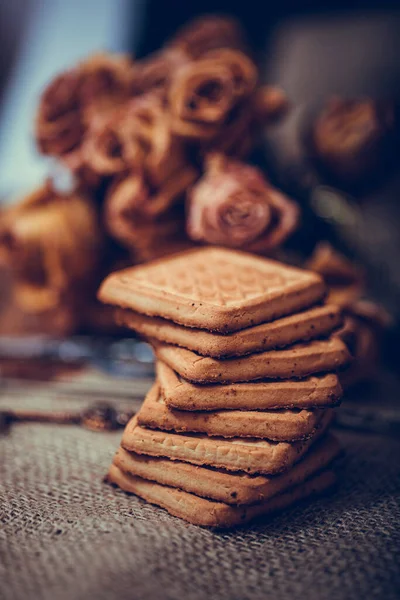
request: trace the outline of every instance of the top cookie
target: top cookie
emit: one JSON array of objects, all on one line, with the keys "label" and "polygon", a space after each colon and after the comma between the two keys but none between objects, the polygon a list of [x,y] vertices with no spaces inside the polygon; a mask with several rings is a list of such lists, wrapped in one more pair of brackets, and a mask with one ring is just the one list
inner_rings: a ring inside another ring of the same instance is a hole
[{"label": "top cookie", "polygon": [[99,291],[99,299],[105,303],[132,309],[145,315],[163,317],[185,326],[227,333],[238,330],[296,312],[320,300],[325,293],[325,285],[319,275],[245,253],[221,248],[207,247],[185,252],[147,264],[113,273],[106,278]]}]

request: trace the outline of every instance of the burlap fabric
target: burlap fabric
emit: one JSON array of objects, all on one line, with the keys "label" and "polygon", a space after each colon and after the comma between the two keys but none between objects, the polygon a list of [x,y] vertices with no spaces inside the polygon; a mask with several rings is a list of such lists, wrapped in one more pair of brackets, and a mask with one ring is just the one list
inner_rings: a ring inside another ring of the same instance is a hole
[{"label": "burlap fabric", "polygon": [[336,494],[303,504],[258,524],[231,532],[215,532],[192,526],[103,483],[102,479],[122,434],[94,433],[73,426],[15,425],[8,435],[0,437],[1,558],[0,565],[0,596],[3,600],[56,599],[92,600],[137,599],[238,600],[265,598],[277,600],[304,598],[308,600],[375,598],[395,599],[400,585],[398,554],[400,546],[399,469],[399,445],[395,440],[373,435],[339,433],[348,455],[340,467],[342,482]]}]

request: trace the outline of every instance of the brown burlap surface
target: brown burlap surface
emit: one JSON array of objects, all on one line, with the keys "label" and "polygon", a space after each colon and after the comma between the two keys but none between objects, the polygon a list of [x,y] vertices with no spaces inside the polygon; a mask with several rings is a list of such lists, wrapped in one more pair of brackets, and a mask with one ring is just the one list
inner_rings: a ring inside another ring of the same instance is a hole
[{"label": "brown burlap surface", "polygon": [[396,599],[400,583],[398,560],[400,540],[399,525],[399,443],[381,436],[339,433],[348,455],[340,467],[341,483],[336,494],[297,506],[281,514],[233,532],[211,531],[192,526],[105,484],[102,480],[122,434],[95,433],[73,426],[31,425],[15,425],[8,434],[0,437],[0,599],[5,600],[72,599],[76,600],[153,599],[245,599],[268,598],[279,600],[302,598],[309,600],[372,598]]}]

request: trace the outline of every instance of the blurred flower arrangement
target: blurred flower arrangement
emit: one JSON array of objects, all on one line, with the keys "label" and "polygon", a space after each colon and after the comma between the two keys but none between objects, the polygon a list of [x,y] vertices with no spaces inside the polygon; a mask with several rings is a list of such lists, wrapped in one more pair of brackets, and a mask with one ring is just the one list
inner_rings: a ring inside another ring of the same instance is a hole
[{"label": "blurred flower arrangement", "polygon": [[[98,284],[106,274],[124,265],[146,261],[199,244],[216,244],[266,255],[275,255],[299,225],[300,212],[297,203],[272,186],[262,171],[248,161],[263,129],[284,117],[289,106],[285,94],[278,87],[259,85],[257,68],[250,55],[240,26],[233,19],[212,16],[202,18],[183,28],[158,52],[140,61],[124,55],[97,54],[55,77],[43,92],[39,102],[35,126],[37,147],[41,153],[54,159],[72,175],[73,186],[67,191],[58,189],[56,180],[49,180],[21,202],[0,213],[0,265],[5,291],[0,302],[0,334],[43,333],[66,335],[81,330],[98,333],[113,332],[115,327],[109,311],[94,300]],[[348,281],[349,274],[342,262],[339,271],[345,277],[346,299],[350,289],[354,291],[354,303],[359,300],[363,289],[361,281]],[[337,260],[332,254],[328,260],[315,259],[313,266],[329,279],[329,269]],[[323,121],[316,132],[323,131]],[[323,144],[316,134],[316,143]]]},{"label": "blurred flower arrangement", "polygon": [[[247,52],[243,33],[236,21],[227,18],[205,17],[185,27],[160,51],[140,61],[121,55],[97,54],[56,77],[43,92],[39,102],[35,127],[37,146],[41,153],[52,157],[72,174],[74,184],[68,192],[58,190],[56,181],[49,180],[39,189],[0,216],[0,247],[3,270],[8,270],[13,281],[13,303],[21,313],[28,315],[14,330],[52,330],[58,333],[67,333],[89,323],[101,308],[95,302],[95,290],[101,278],[116,267],[115,262],[130,264],[145,261],[201,243],[218,244],[268,254],[279,248],[296,228],[299,214],[297,204],[272,187],[260,170],[246,162],[263,126],[274,122],[283,115],[287,107],[286,97],[279,88],[259,86],[257,68]],[[111,326],[105,315],[98,315],[95,328]],[[2,331],[13,329],[14,319],[7,319]],[[49,315],[69,315],[55,324]]]}]

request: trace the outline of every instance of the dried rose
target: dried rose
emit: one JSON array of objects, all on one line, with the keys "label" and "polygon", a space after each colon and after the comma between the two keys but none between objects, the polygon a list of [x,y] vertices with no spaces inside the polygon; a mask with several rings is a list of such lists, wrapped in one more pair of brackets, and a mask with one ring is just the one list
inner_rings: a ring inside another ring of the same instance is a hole
[{"label": "dried rose", "polygon": [[185,170],[187,163],[187,154],[183,145],[182,140],[173,135],[169,125],[168,116],[157,95],[152,93],[130,99],[124,106],[97,119],[88,131],[82,148],[83,158],[86,165],[96,173],[103,176],[110,176],[131,172],[144,174],[150,186],[158,188],[162,185],[181,169]]},{"label": "dried rose", "polygon": [[167,180],[158,188],[151,188],[142,173],[132,173],[127,176],[117,179],[111,186],[106,197],[104,218],[107,229],[113,237],[128,247],[132,247],[132,240],[137,238],[137,232],[140,228],[140,223],[155,220],[171,210],[178,200],[181,199],[187,188],[192,185],[197,177],[197,171],[192,166],[187,166],[176,175]]},{"label": "dried rose", "polygon": [[96,120],[88,131],[82,147],[82,157],[85,163],[96,173],[100,175],[107,176],[117,174],[126,170],[128,166],[124,152],[124,147],[121,130],[122,126],[122,120],[119,114],[108,114]]},{"label": "dried rose", "polygon": [[79,89],[80,83],[80,75],[75,71],[71,70],[56,77],[45,90],[42,96],[36,120],[36,135],[39,148],[43,153],[53,155],[62,155],[79,145],[83,131],[83,126],[80,111]]},{"label": "dried rose", "polygon": [[75,67],[61,74],[51,81],[41,96],[36,121],[36,135],[38,146],[44,154],[63,157],[72,151],[79,149],[89,126],[103,113],[113,109],[127,98],[130,90],[131,82],[131,62],[126,56],[106,54],[98,54],[89,58]]},{"label": "dried rose", "polygon": [[295,204],[269,185],[258,169],[220,155],[212,155],[207,162],[206,173],[192,189],[189,196],[187,233],[193,240],[233,247],[245,247],[249,249],[256,245],[256,251],[266,252],[281,244],[296,227],[298,216],[298,210]]},{"label": "dried rose", "polygon": [[[180,122],[192,124],[193,128],[209,130],[213,133],[216,125],[221,124],[224,120],[235,102],[234,84],[229,67],[211,59],[204,59],[181,68],[176,75],[172,83],[169,96],[169,106],[177,124]],[[180,133],[178,127],[176,132]]]},{"label": "dried rose", "polygon": [[167,188],[161,188],[155,196],[151,196],[150,191],[142,176],[131,174],[125,178],[118,180],[112,185],[106,198],[104,218],[106,227],[111,236],[117,240],[131,252],[137,260],[144,261],[159,255],[166,254],[174,249],[178,250],[187,246],[188,241],[185,235],[182,211],[181,207],[174,207],[173,203],[176,199],[193,180],[174,178]]},{"label": "dried rose", "polygon": [[331,174],[345,182],[357,183],[365,177],[369,179],[378,168],[383,165],[390,147],[389,140],[394,126],[394,109],[390,103],[384,103],[368,99],[362,100],[347,100],[339,98],[333,98],[314,122],[311,134],[311,143],[317,158]]},{"label": "dried rose", "polygon": [[81,103],[85,106],[92,104],[98,104],[105,101],[111,103],[114,108],[116,102],[125,100],[129,95],[132,82],[133,65],[132,61],[127,55],[106,53],[98,53],[91,56],[86,60],[79,64],[77,68],[81,76],[80,93]]},{"label": "dried rose", "polygon": [[222,49],[206,53],[201,59],[187,64],[177,71],[172,80],[168,96],[169,107],[172,117],[172,129],[179,135],[189,138],[196,138],[200,140],[214,139],[219,134],[223,135],[224,129],[226,125],[230,126],[237,116],[235,110],[242,101],[253,93],[257,80],[257,71],[255,65],[244,53],[229,49]]}]

